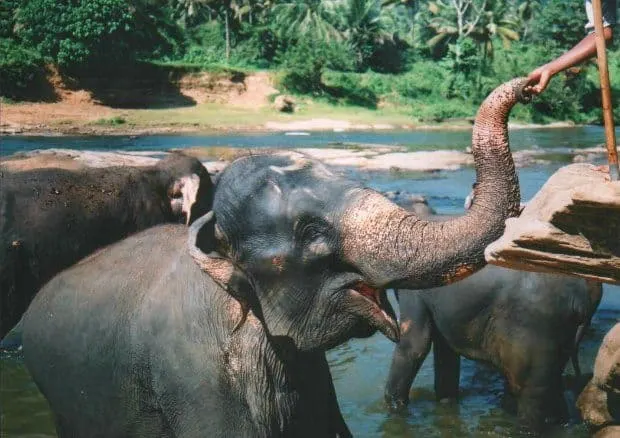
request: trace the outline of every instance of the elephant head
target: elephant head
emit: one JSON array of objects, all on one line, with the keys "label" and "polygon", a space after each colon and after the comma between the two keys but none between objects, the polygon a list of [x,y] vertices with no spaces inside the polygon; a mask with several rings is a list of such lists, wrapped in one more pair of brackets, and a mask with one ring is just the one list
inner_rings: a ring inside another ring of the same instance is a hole
[{"label": "elephant head", "polygon": [[522,96],[523,78],[501,85],[484,102],[478,112],[473,132],[473,151],[477,174],[475,201],[466,215],[446,222],[429,222],[398,206],[379,193],[342,178],[320,163],[302,156],[262,155],[241,157],[224,170],[216,186],[212,213],[196,222],[190,230],[189,243],[193,257],[208,273],[260,319],[273,339],[287,339],[303,352],[330,348],[352,337],[370,336],[377,329],[396,342],[398,330],[393,313],[386,298],[385,289],[392,287],[416,289],[440,286],[467,276],[483,266],[485,247],[503,233],[505,219],[518,213],[520,199],[518,181],[508,143],[507,120],[511,108]]},{"label": "elephant head", "polygon": [[198,159],[178,153],[171,153],[157,163],[154,167],[154,172],[160,180],[161,186],[166,188],[172,215],[177,218],[182,218],[186,224],[190,224],[210,210],[212,204],[213,190],[213,185],[207,170]]}]

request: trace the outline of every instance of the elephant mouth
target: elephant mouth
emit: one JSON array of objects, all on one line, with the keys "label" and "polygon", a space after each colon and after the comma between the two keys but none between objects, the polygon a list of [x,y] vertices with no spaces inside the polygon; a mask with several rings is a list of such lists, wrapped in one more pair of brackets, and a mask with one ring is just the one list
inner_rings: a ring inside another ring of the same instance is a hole
[{"label": "elephant mouth", "polygon": [[388,300],[385,289],[375,288],[364,282],[358,281],[349,286],[347,290],[347,298],[349,310],[353,313],[361,317],[368,322],[371,327],[383,333],[386,337],[394,342],[398,342],[400,335],[394,312]]}]

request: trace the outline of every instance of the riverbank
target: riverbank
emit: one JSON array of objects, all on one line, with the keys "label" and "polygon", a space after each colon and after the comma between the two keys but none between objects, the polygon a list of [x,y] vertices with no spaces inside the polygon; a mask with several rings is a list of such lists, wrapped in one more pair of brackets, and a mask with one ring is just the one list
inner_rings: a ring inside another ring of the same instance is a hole
[{"label": "riverbank", "polygon": [[[226,105],[202,104],[191,108],[147,109],[119,109],[92,104],[70,104],[62,103],[25,103],[0,105],[0,135],[123,135],[245,133],[272,132],[288,132],[294,134],[319,131],[336,131],[435,130],[468,130],[473,126],[470,120],[455,120],[433,123],[414,123],[407,115],[389,111],[334,107],[318,103],[294,115],[280,114],[267,108],[259,109],[241,109]],[[517,123],[509,123],[509,129],[563,128],[576,126],[571,122],[558,122],[545,125]]]},{"label": "riverbank", "polygon": [[[472,120],[455,120],[433,123],[414,123],[408,115],[392,111],[374,110],[346,107],[334,107],[321,103],[311,103],[304,109],[295,114],[281,114],[267,107],[258,109],[240,108],[224,104],[202,104],[187,108],[145,109],[118,109],[90,103],[71,104],[64,102],[54,103],[34,103],[0,104],[0,135],[142,135],[165,134],[216,134],[274,132],[288,132],[294,134],[319,131],[336,131],[435,130],[467,130],[472,128]],[[510,129],[529,128],[562,128],[576,126],[571,122],[558,122],[545,125],[517,123],[508,124]]]},{"label": "riverbank", "polygon": [[[70,89],[58,78],[53,81],[56,100],[52,102],[24,102],[14,103],[0,102],[0,135],[126,135],[232,133],[281,132],[298,133],[320,131],[444,130],[471,130],[474,114],[466,118],[438,120],[429,122],[416,119],[415,108],[382,103],[375,109],[330,103],[305,97],[294,97],[294,113],[282,113],[274,107],[274,99],[280,92],[274,86],[269,73],[259,72],[244,77],[243,81],[234,81],[227,77],[215,77],[206,73],[190,76],[176,83],[174,91],[143,89],[144,98],[139,96],[141,90],[132,90],[131,99],[125,96],[126,90],[106,90],[105,97],[84,89]],[[549,128],[574,126],[573,122],[561,122],[545,125],[524,124],[516,120],[510,128]]]}]

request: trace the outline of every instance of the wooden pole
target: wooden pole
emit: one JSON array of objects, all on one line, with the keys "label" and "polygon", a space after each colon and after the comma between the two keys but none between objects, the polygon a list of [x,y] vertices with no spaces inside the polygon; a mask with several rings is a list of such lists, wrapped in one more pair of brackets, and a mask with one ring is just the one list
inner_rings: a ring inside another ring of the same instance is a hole
[{"label": "wooden pole", "polygon": [[604,32],[601,0],[592,0],[598,65],[602,98],[602,105],[604,120],[606,143],[609,166],[610,177],[613,182],[619,180],[620,174],[616,144],[615,132],[612,107],[611,98],[611,94]]}]

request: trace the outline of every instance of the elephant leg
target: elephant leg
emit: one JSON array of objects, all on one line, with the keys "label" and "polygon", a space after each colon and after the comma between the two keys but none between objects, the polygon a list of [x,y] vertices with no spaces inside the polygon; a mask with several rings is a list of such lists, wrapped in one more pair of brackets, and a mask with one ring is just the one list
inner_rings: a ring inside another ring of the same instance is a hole
[{"label": "elephant leg", "polygon": [[407,306],[401,300],[401,320],[400,325],[401,335],[399,343],[395,347],[385,392],[385,399],[392,410],[402,410],[409,402],[409,392],[414,379],[430,350],[431,342],[431,318],[425,306],[421,299],[415,298],[415,305]]},{"label": "elephant leg", "polygon": [[529,370],[530,375],[524,382],[521,390],[517,396],[517,414],[521,425],[530,430],[539,431],[543,428],[545,421],[549,418],[556,422],[565,420],[568,416],[568,410],[564,399],[562,382],[561,367],[538,362],[534,362]]},{"label": "elephant leg", "polygon": [[454,399],[458,396],[460,376],[460,355],[450,347],[443,336],[435,329],[432,336],[433,340],[434,368],[434,385],[436,396],[439,400],[448,399]]}]

